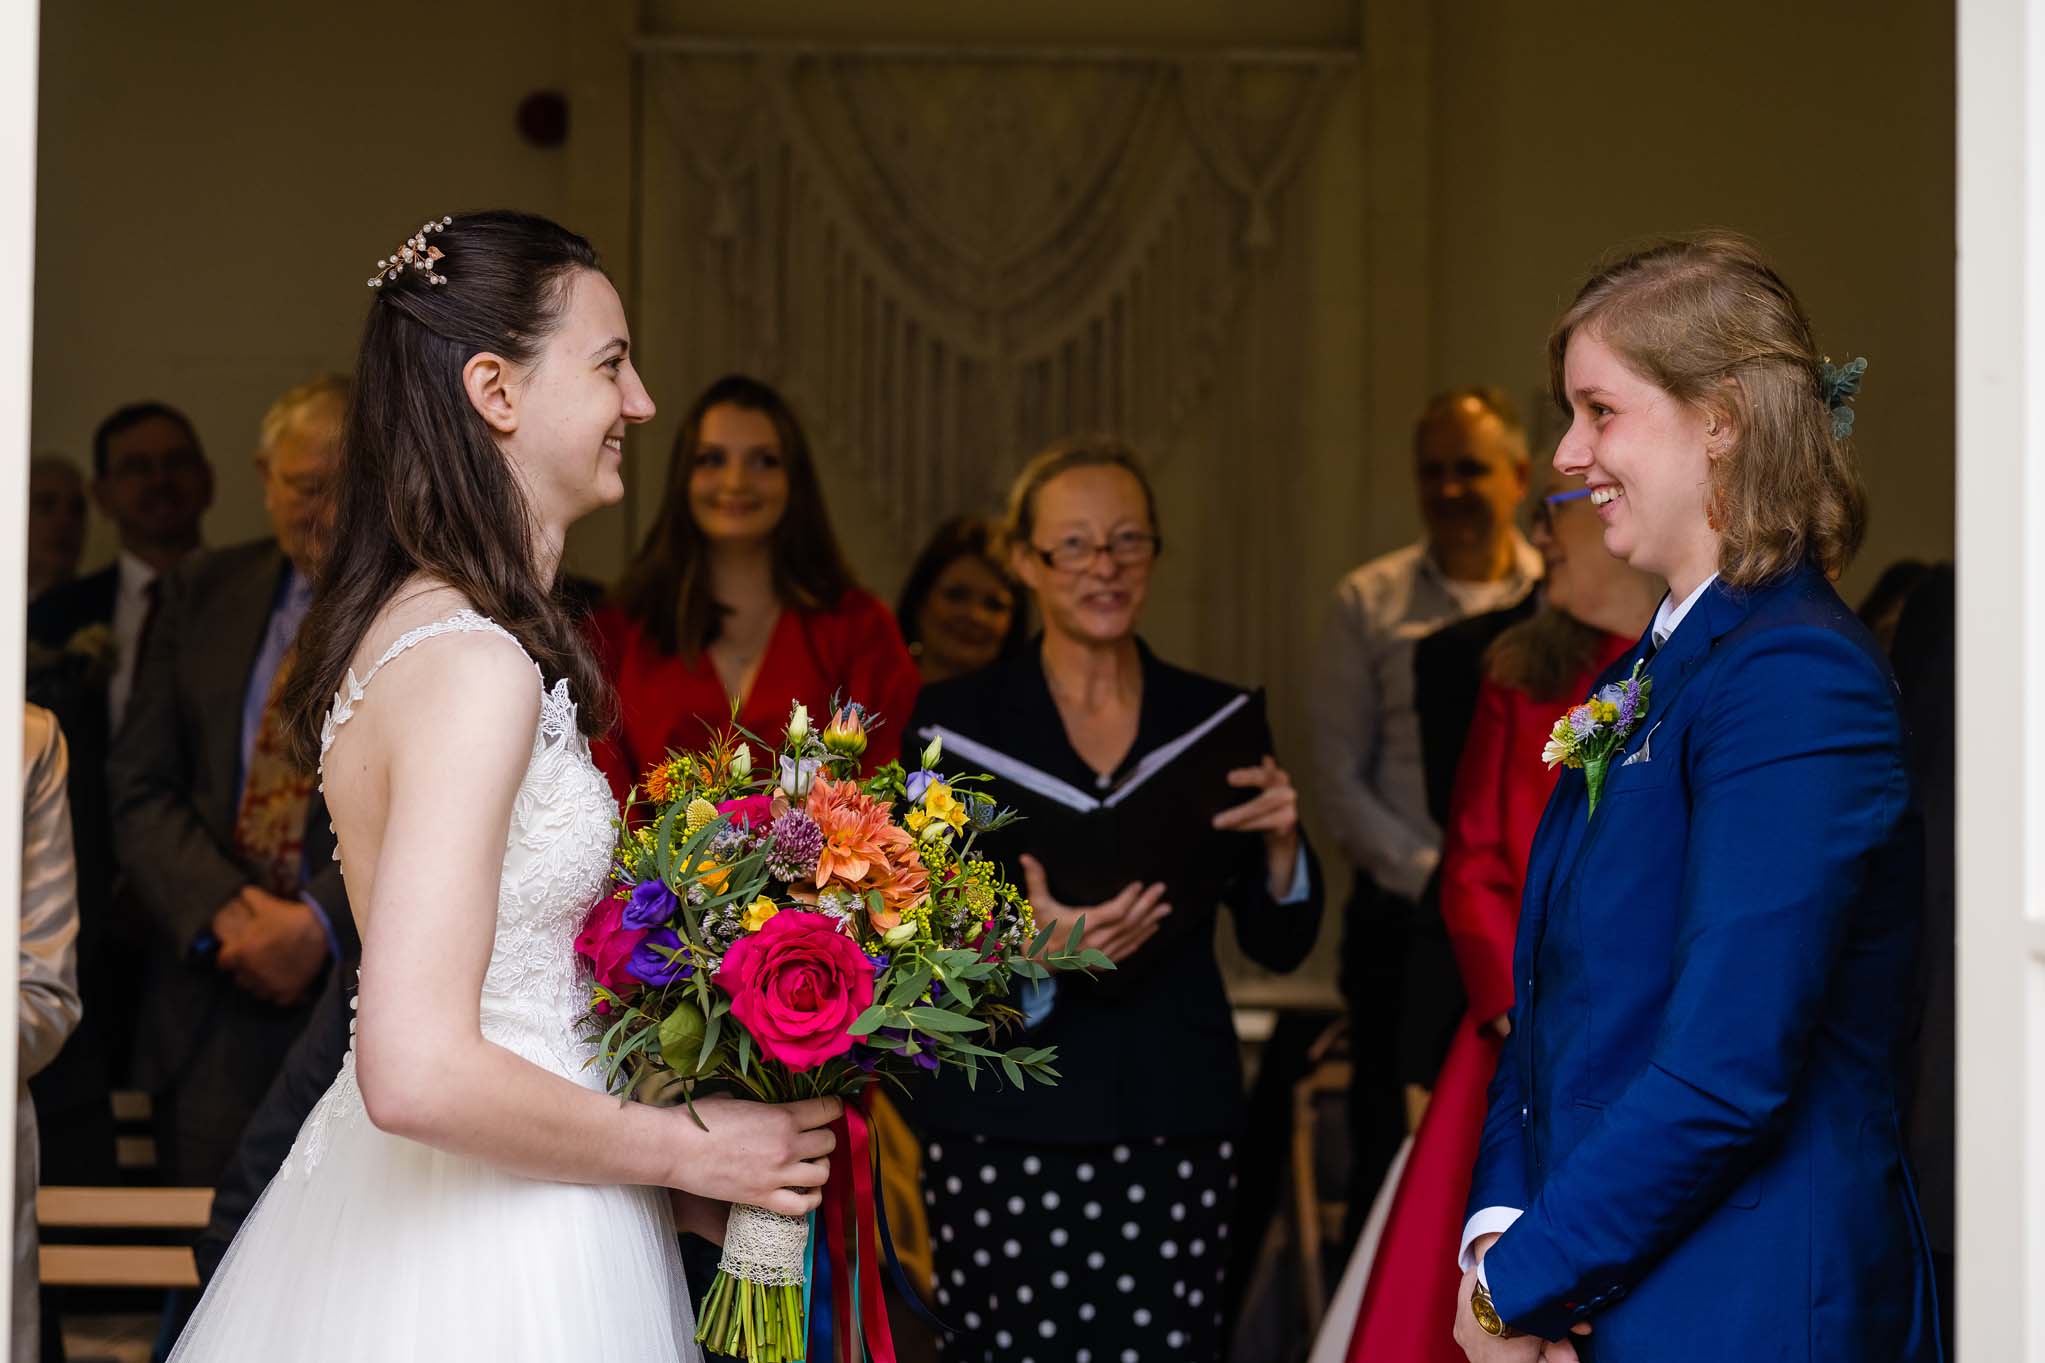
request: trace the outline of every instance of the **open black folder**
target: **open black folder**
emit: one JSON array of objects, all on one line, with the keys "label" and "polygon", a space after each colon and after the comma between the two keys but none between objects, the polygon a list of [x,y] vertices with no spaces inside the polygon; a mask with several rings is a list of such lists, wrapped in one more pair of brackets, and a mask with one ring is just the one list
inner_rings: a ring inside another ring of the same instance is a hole
[{"label": "open black folder", "polygon": [[997,779],[986,790],[1000,803],[1017,809],[1022,819],[977,841],[1017,885],[1024,885],[1019,856],[1030,853],[1045,867],[1050,893],[1064,904],[1078,906],[1106,902],[1133,881],[1166,883],[1166,901],[1189,910],[1168,916],[1147,948],[1100,982],[1112,992],[1116,977],[1142,973],[1145,962],[1161,962],[1174,954],[1161,948],[1188,932],[1212,933],[1212,918],[1195,910],[1224,897],[1224,887],[1250,866],[1261,867],[1252,833],[1213,839],[1206,834],[1213,815],[1256,796],[1257,790],[1229,785],[1228,771],[1257,765],[1270,751],[1262,690],[1237,694],[1192,728],[1137,757],[1105,788],[1082,789],[1037,768],[1028,752],[1010,752],[932,724],[921,729],[921,738],[942,737],[947,770],[985,772]]}]

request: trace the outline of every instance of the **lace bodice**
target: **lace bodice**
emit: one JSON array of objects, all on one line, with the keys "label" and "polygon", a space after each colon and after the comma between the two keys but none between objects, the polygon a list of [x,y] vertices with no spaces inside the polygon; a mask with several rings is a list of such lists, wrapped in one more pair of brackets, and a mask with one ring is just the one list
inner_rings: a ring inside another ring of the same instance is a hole
[{"label": "lace bodice", "polygon": [[[617,807],[607,781],[595,765],[564,678],[547,690],[542,679],[541,705],[529,762],[514,800],[500,880],[494,940],[480,998],[483,1035],[533,1063],[590,1088],[602,1088],[601,1074],[588,1063],[596,1047],[579,1035],[577,1023],[588,1003],[588,971],[572,946],[592,903],[604,886],[611,861]],[[442,635],[486,631],[517,641],[497,623],[469,609],[405,633],[359,680],[352,668],[334,700],[321,734],[322,777],[326,755],[381,669],[422,642]],[[318,1161],[326,1124],[346,1110],[360,1113],[352,1044],[336,1084],[309,1118],[286,1170],[302,1160],[308,1169]],[[346,871],[345,849],[337,844],[334,855]]]}]

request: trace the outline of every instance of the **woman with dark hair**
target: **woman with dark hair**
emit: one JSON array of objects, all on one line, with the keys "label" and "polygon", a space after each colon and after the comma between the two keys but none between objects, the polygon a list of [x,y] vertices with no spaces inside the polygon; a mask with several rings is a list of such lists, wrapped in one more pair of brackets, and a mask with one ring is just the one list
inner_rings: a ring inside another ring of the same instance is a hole
[{"label": "woman with dark hair", "polygon": [[1006,569],[999,528],[986,517],[962,515],[943,522],[920,553],[903,586],[896,609],[897,622],[927,684],[978,670],[1017,653],[1027,638],[1027,614],[1019,608],[1018,585]]},{"label": "woman with dark hair", "polygon": [[691,750],[732,721],[759,735],[777,731],[794,701],[824,714],[834,698],[858,702],[883,722],[869,734],[868,764],[892,761],[919,683],[913,662],[885,605],[856,585],[831,527],[809,446],[794,411],[777,391],[756,379],[732,374],[709,385],[686,414],[674,444],[662,509],[609,604],[589,622],[603,669],[619,696],[619,721],[596,758],[621,798],[647,767],[672,749]]},{"label": "woman with dark hair", "polygon": [[1128,446],[1099,437],[1052,446],[1023,469],[1010,496],[1010,569],[1032,591],[1045,626],[1039,640],[1005,663],[926,689],[918,705],[914,741],[940,740],[948,767],[996,775],[1023,818],[977,843],[1026,886],[1038,920],[1060,941],[1084,917],[1084,941],[1115,961],[1115,971],[1030,989],[1022,1003],[1033,1043],[1058,1047],[1059,1086],[1024,1091],[940,1075],[918,1096],[940,1313],[961,1332],[943,1345],[948,1356],[988,1360],[1217,1359],[1243,1097],[1236,1036],[1215,950],[1216,915],[1229,904],[1241,949],[1268,970],[1294,969],[1310,951],[1320,920],[1323,886],[1300,826],[1292,781],[1274,759],[1261,695],[1164,663],[1137,636],[1161,540],[1151,486]]},{"label": "woman with dark hair", "polygon": [[713,1097],[691,1117],[609,1096],[579,1020],[589,996],[573,940],[609,872],[616,806],[587,746],[609,714],[609,691],[553,589],[568,525],[619,496],[623,434],[655,410],[633,367],[623,307],[586,241],[542,218],[495,211],[440,219],[379,264],[345,434],[338,519],[285,697],[300,755],[320,769],[363,945],[355,1040],[276,1177],[233,1241],[173,1359],[600,1360],[697,1359],[675,1225],[713,1233],[732,1198],[798,1214],[819,1204],[835,1101],[773,1106]]}]

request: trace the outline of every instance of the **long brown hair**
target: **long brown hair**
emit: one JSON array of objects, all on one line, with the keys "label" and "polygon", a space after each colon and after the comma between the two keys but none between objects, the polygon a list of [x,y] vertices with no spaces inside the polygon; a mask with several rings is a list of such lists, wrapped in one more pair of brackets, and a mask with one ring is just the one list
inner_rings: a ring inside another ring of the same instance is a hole
[{"label": "long brown hair", "polygon": [[1543,605],[1535,615],[1511,626],[1499,634],[1485,654],[1485,675],[1500,685],[1519,690],[1536,699],[1560,702],[1581,699],[1567,693],[1595,662],[1605,632],[1555,608]]},{"label": "long brown hair", "polygon": [[308,769],[316,764],[326,710],[371,622],[407,579],[420,574],[443,581],[512,634],[551,681],[565,677],[578,703],[580,728],[594,737],[609,728],[616,701],[573,619],[533,560],[534,513],[486,423],[466,396],[461,373],[469,358],[487,350],[517,364],[531,364],[559,324],[575,273],[600,267],[588,241],[543,218],[504,210],[457,215],[430,242],[445,254],[444,285],[408,268],[375,289],[362,339],[344,433],[337,513],[330,547],[314,575],[317,595],[301,629],[284,699],[295,754]]},{"label": "long brown hair", "polygon": [[1587,282],[1553,329],[1548,345],[1551,391],[1566,411],[1564,361],[1570,336],[1584,330],[1611,348],[1630,369],[1682,402],[1715,413],[1730,422],[1732,444],[1711,460],[1711,517],[1721,536],[1719,572],[1733,586],[1756,586],[1806,561],[1834,578],[1847,566],[1865,534],[1867,496],[1847,441],[1834,436],[1831,410],[1821,388],[1823,362],[1808,317],[1794,293],[1749,240],[1732,233],[1712,232],[1655,244],[1608,265]]},{"label": "long brown hair", "polygon": [[834,609],[854,580],[833,531],[807,439],[792,407],[775,388],[750,376],[732,374],[711,383],[686,413],[672,449],[662,509],[613,594],[613,601],[669,654],[697,658],[718,637],[725,609],[711,596],[707,542],[689,507],[689,481],[705,418],[711,409],[726,404],[765,415],[776,429],[788,485],[787,505],[771,536],[772,587],[783,608],[807,611]]}]

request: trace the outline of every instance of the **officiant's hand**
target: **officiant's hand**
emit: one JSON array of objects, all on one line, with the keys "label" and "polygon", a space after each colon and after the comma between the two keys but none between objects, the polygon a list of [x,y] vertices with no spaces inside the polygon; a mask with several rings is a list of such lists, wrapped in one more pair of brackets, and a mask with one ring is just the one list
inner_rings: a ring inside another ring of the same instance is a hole
[{"label": "officiant's hand", "polygon": [[1264,838],[1267,867],[1267,885],[1274,900],[1292,893],[1299,855],[1298,798],[1289,774],[1268,755],[1258,766],[1235,769],[1226,776],[1230,786],[1257,789],[1259,794],[1216,815],[1211,822],[1215,829],[1260,833]]},{"label": "officiant's hand", "polygon": [[1062,950],[1074,927],[1085,918],[1081,947],[1097,949],[1118,965],[1148,941],[1172,909],[1163,899],[1166,888],[1162,882],[1146,886],[1133,881],[1110,900],[1091,906],[1067,906],[1050,895],[1043,865],[1027,853],[1020,859],[1036,925],[1053,928],[1046,950]]},{"label": "officiant's hand", "polygon": [[819,1207],[836,1138],[828,1128],[844,1110],[841,1099],[828,1097],[774,1105],[721,1095],[695,1100],[693,1118],[686,1107],[671,1109],[683,1146],[670,1186],[711,1200],[747,1203],[784,1216],[801,1216]]}]

